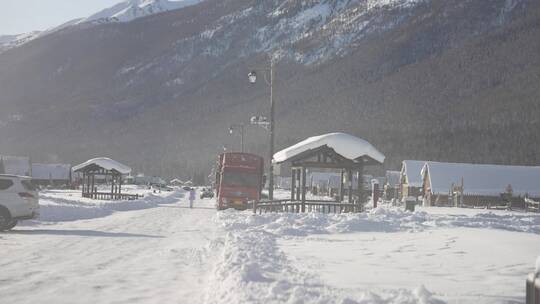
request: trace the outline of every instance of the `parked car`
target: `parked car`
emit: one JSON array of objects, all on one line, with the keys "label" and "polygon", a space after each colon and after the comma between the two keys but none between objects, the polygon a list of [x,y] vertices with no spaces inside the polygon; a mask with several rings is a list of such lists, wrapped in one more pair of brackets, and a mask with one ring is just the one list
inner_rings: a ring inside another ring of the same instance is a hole
[{"label": "parked car", "polygon": [[186,191],[191,191],[192,187],[188,186],[185,186],[181,188]]},{"label": "parked car", "polygon": [[210,189],[208,189],[204,188],[203,190],[202,188],[200,195],[200,199],[209,198],[213,198],[214,196],[214,192]]},{"label": "parked car", "polygon": [[153,185],[150,187],[154,190],[154,194],[157,191],[161,191],[170,192],[175,190],[171,187],[164,185]]},{"label": "parked car", "polygon": [[16,226],[19,220],[33,219],[39,216],[39,199],[37,189],[32,183],[31,178],[11,175],[6,175],[0,174],[0,231],[9,230]]}]

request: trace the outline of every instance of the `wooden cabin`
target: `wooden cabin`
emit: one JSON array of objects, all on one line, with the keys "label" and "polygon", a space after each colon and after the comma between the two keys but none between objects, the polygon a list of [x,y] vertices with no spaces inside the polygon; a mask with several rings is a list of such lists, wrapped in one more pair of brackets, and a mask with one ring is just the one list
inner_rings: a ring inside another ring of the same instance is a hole
[{"label": "wooden cabin", "polygon": [[476,164],[429,162],[424,165],[422,172],[425,206],[458,206],[479,207],[508,206],[521,208],[525,206],[524,198],[528,197],[537,201],[540,197],[540,166],[515,166]]},{"label": "wooden cabin", "polygon": [[408,197],[417,197],[422,195],[422,190],[423,182],[421,173],[422,169],[427,162],[426,161],[410,160],[403,160],[400,175],[400,185],[399,187],[400,191],[399,195],[399,199],[402,200]]}]

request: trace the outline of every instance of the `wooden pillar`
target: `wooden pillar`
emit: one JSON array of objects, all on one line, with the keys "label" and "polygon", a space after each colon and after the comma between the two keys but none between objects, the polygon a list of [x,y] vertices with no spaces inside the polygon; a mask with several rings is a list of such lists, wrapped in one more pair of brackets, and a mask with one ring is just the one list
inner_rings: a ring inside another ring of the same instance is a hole
[{"label": "wooden pillar", "polygon": [[295,199],[295,195],[296,179],[296,170],[293,168],[291,168],[291,202]]},{"label": "wooden pillar", "polygon": [[91,174],[87,174],[87,197],[92,198],[91,196],[93,191],[92,188],[92,176]]},{"label": "wooden pillar", "polygon": [[87,174],[87,196],[88,198],[92,198],[91,196],[93,191],[92,188],[91,179],[92,175],[91,174]]},{"label": "wooden pillar", "polygon": [[352,178],[352,170],[350,169],[347,170],[348,184],[348,203],[351,204],[353,203],[353,195]]},{"label": "wooden pillar", "polygon": [[344,175],[344,171],[342,168],[340,178],[339,199],[340,204],[342,201],[343,203],[344,195],[344,188],[343,181]]},{"label": "wooden pillar", "polygon": [[112,173],[111,178],[111,200],[115,200],[115,179],[116,177],[114,173]]},{"label": "wooden pillar", "polygon": [[95,187],[95,174],[92,174],[91,177],[92,181],[91,182],[91,193],[92,193],[91,197],[92,199],[96,199],[97,198],[96,195],[97,195]]},{"label": "wooden pillar", "polygon": [[301,186],[301,170],[299,169],[297,169],[296,172],[297,173],[296,176],[298,183],[298,185],[296,193],[296,201],[300,201],[301,199],[301,191],[302,193]]},{"label": "wooden pillar", "polygon": [[86,176],[84,170],[83,172],[82,181],[81,185],[82,183],[82,197],[85,197],[85,180]]},{"label": "wooden pillar", "polygon": [[301,196],[302,202],[302,210],[303,214],[305,212],[306,194],[306,168],[304,167],[301,168],[302,180],[301,184],[302,186],[302,190],[301,188],[302,194],[302,198]]},{"label": "wooden pillar", "polygon": [[357,179],[358,195],[358,212],[362,212],[363,210],[363,206],[365,198],[364,190],[363,185],[363,166],[362,166],[358,168],[357,174],[358,180]]},{"label": "wooden pillar", "polygon": [[119,198],[121,198],[122,190],[122,184],[123,182],[121,174],[119,177],[119,183],[118,190]]}]

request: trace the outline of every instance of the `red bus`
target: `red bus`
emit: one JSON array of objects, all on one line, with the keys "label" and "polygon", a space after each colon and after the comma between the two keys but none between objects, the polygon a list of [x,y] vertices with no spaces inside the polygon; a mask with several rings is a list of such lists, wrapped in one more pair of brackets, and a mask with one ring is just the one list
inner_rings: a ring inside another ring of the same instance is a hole
[{"label": "red bus", "polygon": [[263,173],[264,169],[263,158],[254,154],[242,153],[224,153],[219,156],[217,167],[216,181],[217,207],[219,211],[229,208],[234,208],[240,210],[245,210],[248,206],[248,202],[260,200],[263,183]]}]

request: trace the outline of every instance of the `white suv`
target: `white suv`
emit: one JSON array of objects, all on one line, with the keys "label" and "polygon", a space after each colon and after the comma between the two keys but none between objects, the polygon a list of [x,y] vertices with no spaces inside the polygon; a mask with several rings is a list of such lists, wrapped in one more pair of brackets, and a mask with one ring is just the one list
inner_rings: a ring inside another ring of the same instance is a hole
[{"label": "white suv", "polygon": [[39,214],[39,200],[38,193],[32,182],[31,177],[26,177],[0,174],[0,231],[9,230],[16,226],[18,220],[23,220],[36,218]]}]

